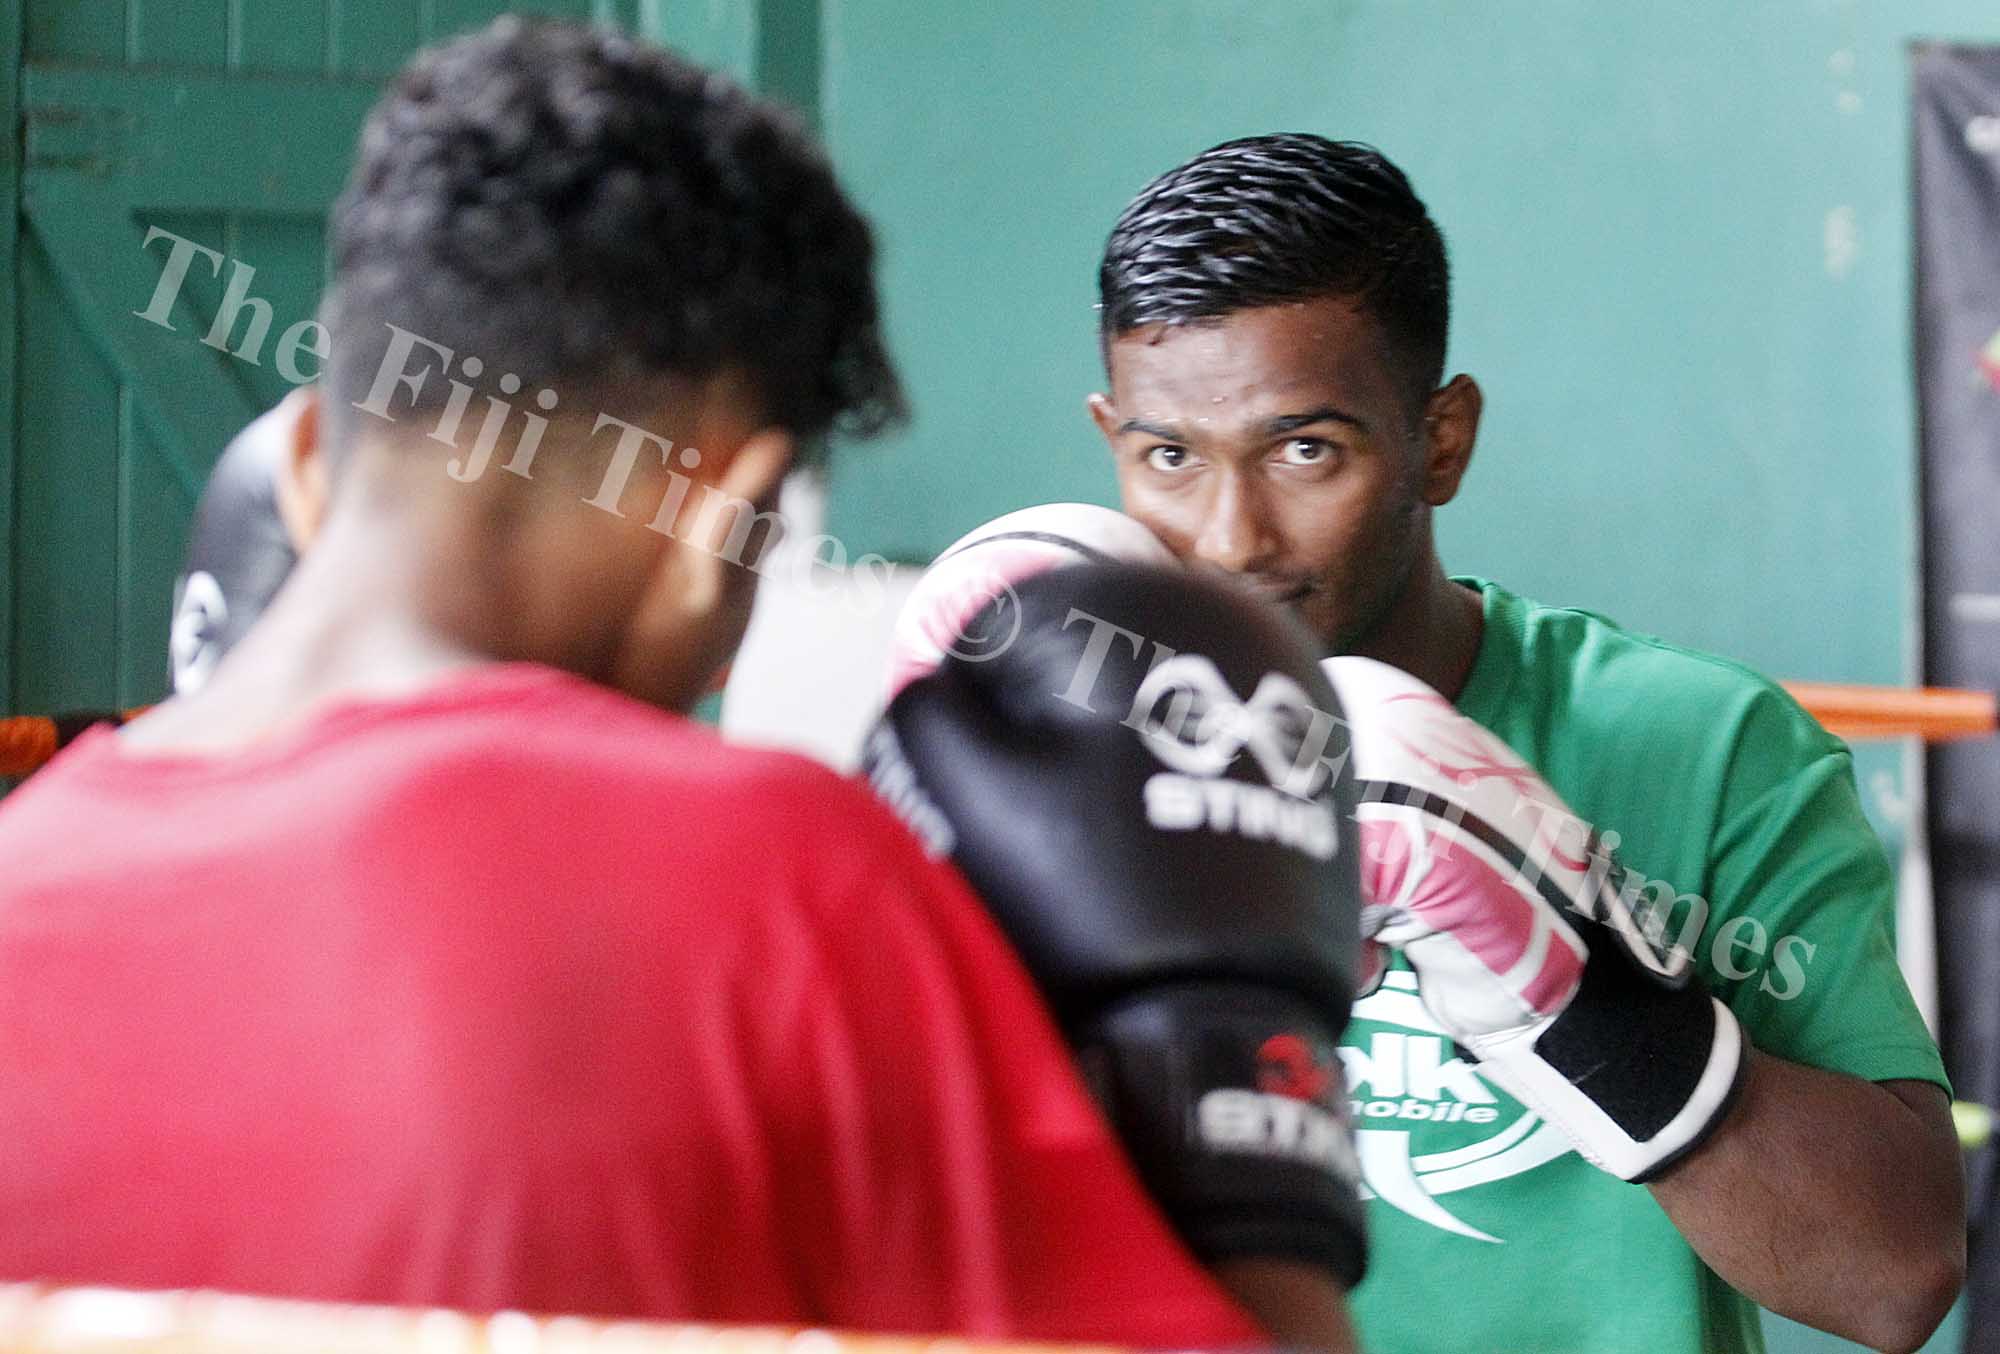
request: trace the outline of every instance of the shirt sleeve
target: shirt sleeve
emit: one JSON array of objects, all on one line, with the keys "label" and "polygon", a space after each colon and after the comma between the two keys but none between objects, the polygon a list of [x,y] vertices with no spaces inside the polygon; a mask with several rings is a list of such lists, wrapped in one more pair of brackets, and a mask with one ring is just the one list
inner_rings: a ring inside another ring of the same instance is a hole
[{"label": "shirt sleeve", "polygon": [[1703,936],[1699,956],[1704,976],[1738,1016],[1758,1048],[1785,1059],[1869,1080],[1918,1079],[1950,1089],[1940,1057],[1897,965],[1891,928],[1896,884],[1884,850],[1861,808],[1849,751],[1779,691],[1769,688],[1753,699],[1739,725],[1712,840],[1708,897],[1716,912]]},{"label": "shirt sleeve", "polygon": [[855,898],[822,919],[815,972],[800,1003],[786,1145],[792,1165],[788,1226],[808,1283],[829,1322],[881,1330],[945,1331],[994,1338],[1107,1341],[1142,1346],[1230,1346],[1269,1341],[1182,1247],[1143,1190],[1078,1076],[1052,1020],[1003,939],[955,872],[926,860],[913,847],[886,860]]}]

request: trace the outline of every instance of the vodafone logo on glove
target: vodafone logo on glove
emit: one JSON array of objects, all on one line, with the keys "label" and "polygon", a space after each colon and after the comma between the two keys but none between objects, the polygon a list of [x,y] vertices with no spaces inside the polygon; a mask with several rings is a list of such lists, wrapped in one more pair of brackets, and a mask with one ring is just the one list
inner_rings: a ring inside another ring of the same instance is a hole
[{"label": "vodafone logo on glove", "polygon": [[[1209,658],[1198,654],[1177,654],[1155,665],[1141,685],[1127,721],[1152,754],[1172,770],[1149,777],[1143,791],[1148,822],[1164,831],[1208,830],[1275,842],[1321,860],[1330,859],[1338,849],[1339,829],[1332,806],[1316,798],[1331,780],[1332,770],[1323,757],[1335,721],[1314,707],[1302,687],[1283,674],[1266,672],[1248,701],[1239,697]],[[1225,777],[1232,766],[1246,755],[1259,767],[1267,786]]]}]

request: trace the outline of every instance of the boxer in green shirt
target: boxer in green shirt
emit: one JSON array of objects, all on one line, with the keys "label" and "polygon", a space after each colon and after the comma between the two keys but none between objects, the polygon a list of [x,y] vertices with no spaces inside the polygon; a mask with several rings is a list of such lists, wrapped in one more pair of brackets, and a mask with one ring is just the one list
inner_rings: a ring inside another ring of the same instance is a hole
[{"label": "boxer in green shirt", "polygon": [[1337,652],[1376,657],[1427,681],[1531,763],[1571,808],[1617,844],[1630,901],[1656,935],[1691,952],[1699,980],[1733,1012],[1747,1041],[1738,1096],[1717,1129],[1662,1173],[1632,1184],[1589,1163],[1562,1132],[1507,1095],[1432,1017],[1407,962],[1357,1007],[1344,1052],[1373,1230],[1371,1273],[1352,1297],[1364,1344],[1373,1351],[1752,1351],[1762,1348],[1754,1303],[1881,1350],[1915,1350],[1942,1319],[1963,1280],[1963,1194],[1943,1067],[1897,970],[1889,935],[1893,877],[1859,804],[1848,752],[1769,681],[1743,668],[1442,570],[1430,516],[1455,496],[1474,446],[1482,395],[1469,376],[1444,377],[1449,282],[1442,238],[1402,173],[1369,148],[1285,134],[1223,144],[1164,175],[1138,195],[1113,228],[1100,269],[1101,325],[1110,388],[1090,404],[1114,455],[1125,508],[1187,561],[1238,575],[1262,595],[1292,607]]}]

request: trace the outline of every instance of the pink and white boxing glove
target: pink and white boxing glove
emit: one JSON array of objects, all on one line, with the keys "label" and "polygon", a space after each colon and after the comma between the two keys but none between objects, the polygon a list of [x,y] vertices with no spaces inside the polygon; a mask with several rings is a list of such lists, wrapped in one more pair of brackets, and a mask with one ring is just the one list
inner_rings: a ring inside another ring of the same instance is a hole
[{"label": "pink and white boxing glove", "polygon": [[[948,546],[921,578],[898,616],[892,644],[887,697],[891,698],[912,680],[934,669],[947,654],[978,662],[1005,650],[1019,630],[1019,608],[1006,603],[1014,584],[1043,570],[1089,560],[1174,566],[1176,558],[1146,527],[1118,511],[1086,503],[1051,503],[1010,512],[971,531]],[[1003,604],[982,617],[981,610],[996,597]]]},{"label": "pink and white boxing glove", "polygon": [[1623,898],[1623,873],[1595,834],[1518,755],[1424,683],[1393,667],[1364,658],[1340,656],[1324,664],[1349,722],[1354,774],[1358,782],[1364,933],[1408,957],[1425,1007],[1493,1080],[1564,1133],[1585,1159],[1626,1181],[1654,1179],[1708,1136],[1724,1119],[1740,1081],[1746,1047],[1737,1020],[1698,982],[1686,953],[1653,944]]}]

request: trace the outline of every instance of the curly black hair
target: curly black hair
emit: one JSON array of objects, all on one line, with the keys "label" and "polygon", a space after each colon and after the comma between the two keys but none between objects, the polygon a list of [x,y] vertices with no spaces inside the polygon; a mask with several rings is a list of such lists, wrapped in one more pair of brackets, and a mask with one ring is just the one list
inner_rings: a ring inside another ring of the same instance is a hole
[{"label": "curly black hair", "polygon": [[1298,132],[1237,139],[1217,145],[1154,180],[1125,208],[1108,237],[1099,270],[1100,326],[1104,343],[1144,325],[1194,323],[1257,307],[1335,296],[1355,299],[1381,327],[1394,358],[1419,404],[1442,380],[1449,312],[1449,273],[1444,240],[1403,172],[1372,147]]},{"label": "curly black hair", "polygon": [[[390,324],[479,360],[485,386],[513,373],[523,388],[554,387],[565,405],[616,391],[633,378],[664,374],[699,379],[733,368],[748,373],[769,419],[814,446],[828,430],[867,437],[903,417],[903,398],[880,331],[871,229],[840,188],[823,154],[794,116],[663,49],[608,28],[510,17],[417,55],[368,115],[351,178],[333,210],[330,228],[334,280],[326,308],[331,352],[325,377],[332,408],[343,413],[364,399],[390,341]],[[445,380],[427,380],[405,409],[439,408],[451,393]]]}]

